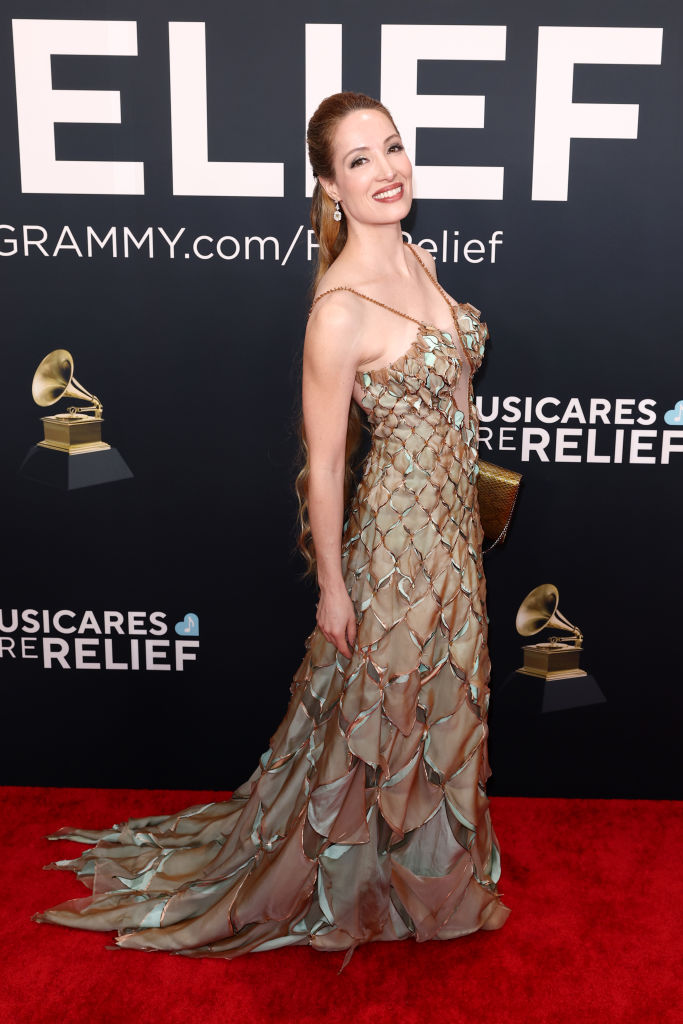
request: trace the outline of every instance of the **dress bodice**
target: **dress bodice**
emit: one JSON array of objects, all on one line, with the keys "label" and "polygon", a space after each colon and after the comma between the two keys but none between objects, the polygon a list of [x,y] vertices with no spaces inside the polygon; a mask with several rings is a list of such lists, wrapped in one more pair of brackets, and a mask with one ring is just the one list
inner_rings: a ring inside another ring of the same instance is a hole
[{"label": "dress bodice", "polygon": [[415,417],[431,421],[431,429],[443,434],[445,426],[465,429],[476,450],[478,439],[478,421],[472,386],[472,377],[483,361],[488,328],[480,318],[480,310],[469,303],[453,303],[412,246],[405,245],[418,261],[432,283],[441,293],[452,317],[453,327],[442,330],[421,321],[349,286],[338,286],[323,292],[315,299],[313,305],[330,292],[344,290],[354,294],[418,325],[419,329],[415,340],[399,358],[381,368],[357,371],[356,380],[362,393],[361,403],[373,429],[373,439],[390,436],[407,414],[414,428]]},{"label": "dress bodice", "polygon": [[[488,328],[480,319],[480,311],[468,303],[458,304],[453,308],[454,331],[424,326],[406,352],[392,363],[382,368],[357,372],[356,377],[363,393],[361,404],[368,416],[375,437],[385,436],[408,414],[428,419],[435,424],[440,419],[450,426],[458,427],[463,423],[471,428],[477,415],[472,386],[472,377],[483,361]],[[456,392],[467,395],[469,408],[467,417],[456,401]]]}]

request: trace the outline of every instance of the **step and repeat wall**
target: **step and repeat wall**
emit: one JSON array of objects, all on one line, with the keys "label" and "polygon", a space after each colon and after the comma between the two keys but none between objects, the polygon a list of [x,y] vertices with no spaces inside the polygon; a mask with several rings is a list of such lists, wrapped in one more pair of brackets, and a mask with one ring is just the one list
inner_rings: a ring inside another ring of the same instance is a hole
[{"label": "step and repeat wall", "polygon": [[[599,2],[384,2],[342,6],[322,0],[248,6],[209,0],[117,3],[27,0],[5,4],[0,29],[0,269],[3,297],[1,435],[3,550],[0,584],[0,676],[2,688],[2,783],[233,789],[249,777],[288,705],[290,684],[314,624],[316,594],[295,551],[297,426],[301,356],[316,248],[308,220],[312,179],[305,152],[306,121],[322,98],[344,87],[379,97],[391,109],[414,164],[416,200],[404,236],[432,251],[447,291],[480,309],[490,331],[486,360],[474,382],[481,418],[480,457],[524,473],[519,501],[506,542],[485,556],[492,667],[489,750],[492,794],[670,797],[676,795],[680,700],[679,655],[683,441],[683,374],[681,370],[681,7],[670,0]],[[67,409],[80,404],[93,409],[69,420]]]}]

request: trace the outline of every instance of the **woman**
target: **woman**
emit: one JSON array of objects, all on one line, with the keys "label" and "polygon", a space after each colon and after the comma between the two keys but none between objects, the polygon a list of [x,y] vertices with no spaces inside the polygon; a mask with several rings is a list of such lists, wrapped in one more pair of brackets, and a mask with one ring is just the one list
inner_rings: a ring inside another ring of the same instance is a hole
[{"label": "woman", "polygon": [[[311,217],[320,243],[320,262],[304,346],[302,395],[305,463],[297,481],[301,513],[301,546],[321,588],[316,625],[293,683],[288,711],[254,773],[227,802],[191,807],[177,814],[132,820],[104,831],[60,829],[50,837],[97,843],[79,858],[54,865],[76,871],[95,895],[35,915],[34,919],[96,930],[118,929],[117,945],[129,948],[172,950],[190,956],[225,956],[297,943],[351,954],[359,943],[380,940],[448,938],[502,926],[510,912],[499,895],[500,856],[486,797],[489,676],[485,590],[476,486],[478,424],[470,377],[482,361],[487,330],[470,304],[454,304],[436,282],[434,261],[426,251],[403,243],[400,222],[412,205],[412,169],[393,120],[381,103],[361,94],[339,93],[324,100],[309,123],[309,153],[316,181]],[[344,491],[351,479],[348,466],[360,435],[361,408],[372,426],[372,444],[344,524]]]}]

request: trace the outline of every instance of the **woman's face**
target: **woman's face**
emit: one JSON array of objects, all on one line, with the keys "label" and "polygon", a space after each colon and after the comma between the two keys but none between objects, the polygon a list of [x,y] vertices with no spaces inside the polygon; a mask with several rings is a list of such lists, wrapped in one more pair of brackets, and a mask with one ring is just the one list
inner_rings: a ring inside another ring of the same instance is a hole
[{"label": "woman's face", "polygon": [[337,125],[333,141],[335,181],[320,180],[333,199],[338,199],[346,217],[362,223],[375,224],[395,223],[406,216],[412,204],[412,166],[395,127],[383,112],[373,109],[350,112]]}]

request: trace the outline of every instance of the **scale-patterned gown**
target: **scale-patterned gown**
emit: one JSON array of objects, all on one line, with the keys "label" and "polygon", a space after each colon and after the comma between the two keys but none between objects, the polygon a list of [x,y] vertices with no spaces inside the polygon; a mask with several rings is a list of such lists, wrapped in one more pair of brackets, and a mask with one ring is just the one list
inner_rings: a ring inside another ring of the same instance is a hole
[{"label": "scale-patterned gown", "polygon": [[[347,950],[345,964],[357,945],[374,940],[445,939],[502,926],[510,912],[497,889],[502,865],[486,792],[489,680],[488,624],[477,495],[478,421],[470,374],[480,367],[489,330],[469,303],[452,306],[454,332],[423,326],[405,354],[383,369],[357,373],[373,438],[343,533],[341,566],[356,611],[358,630],[351,658],[340,655],[317,627],[306,640],[306,654],[293,680],[287,713],[253,774],[227,801],[189,807],[176,814],[133,819],[104,830],[62,828],[48,837],[95,843],[78,858],[46,866],[75,871],[93,893],[35,915],[33,919],[93,930],[118,930],[118,947],[172,951],[195,957],[226,957],[298,943],[324,950]],[[469,373],[469,425],[452,396],[462,372]]]}]

